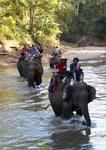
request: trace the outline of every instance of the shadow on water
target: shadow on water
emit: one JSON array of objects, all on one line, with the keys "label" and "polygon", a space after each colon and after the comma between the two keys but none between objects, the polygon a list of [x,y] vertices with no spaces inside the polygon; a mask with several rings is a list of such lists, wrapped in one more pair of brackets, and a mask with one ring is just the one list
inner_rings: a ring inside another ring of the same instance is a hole
[{"label": "shadow on water", "polygon": [[70,149],[74,149],[78,150],[79,149],[85,149],[87,150],[88,148],[92,149],[92,143],[91,145],[89,136],[91,133],[90,128],[86,128],[86,129],[75,131],[70,131],[59,133],[55,133],[51,135],[51,141],[52,139],[51,146],[55,149],[68,149],[66,148]]}]

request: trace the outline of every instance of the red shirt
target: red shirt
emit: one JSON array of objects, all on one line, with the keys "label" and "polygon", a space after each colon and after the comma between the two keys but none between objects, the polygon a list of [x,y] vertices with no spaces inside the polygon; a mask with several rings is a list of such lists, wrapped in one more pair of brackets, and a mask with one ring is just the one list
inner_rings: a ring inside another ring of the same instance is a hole
[{"label": "red shirt", "polygon": [[28,48],[27,47],[23,47],[22,50],[24,52],[28,52]]},{"label": "red shirt", "polygon": [[58,71],[60,73],[64,73],[66,70],[66,66],[62,63],[58,63],[60,64],[56,64],[55,67]]}]

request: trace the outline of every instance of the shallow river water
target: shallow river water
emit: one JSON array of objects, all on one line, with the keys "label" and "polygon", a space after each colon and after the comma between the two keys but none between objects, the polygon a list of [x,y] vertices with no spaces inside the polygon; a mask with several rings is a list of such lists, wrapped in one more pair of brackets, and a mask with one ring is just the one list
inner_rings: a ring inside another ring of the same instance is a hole
[{"label": "shallow river water", "polygon": [[32,150],[106,150],[106,64],[105,60],[91,60],[82,62],[85,76],[85,81],[89,84],[95,87],[97,91],[96,99],[89,104],[89,109],[90,115],[92,122],[90,129],[84,126],[79,122],[73,122],[72,124],[70,120],[63,120],[60,118],[55,118],[54,114],[51,108],[43,109],[49,104],[47,88],[48,86],[48,82],[50,75],[48,68],[45,67],[45,72],[43,78],[43,83],[41,87],[36,89],[32,90],[27,87],[27,83],[25,79],[20,78],[16,67],[0,68],[0,150],[27,150],[25,149]]}]

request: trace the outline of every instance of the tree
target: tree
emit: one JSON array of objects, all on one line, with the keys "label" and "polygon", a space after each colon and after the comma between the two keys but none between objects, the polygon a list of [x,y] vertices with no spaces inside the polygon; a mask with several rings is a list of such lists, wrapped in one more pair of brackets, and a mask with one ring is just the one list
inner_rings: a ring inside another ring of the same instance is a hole
[{"label": "tree", "polygon": [[[5,0],[1,0],[0,5],[2,5],[2,7],[1,12],[0,10],[1,15],[0,19],[1,25],[0,31],[2,32],[2,36],[7,37],[11,39],[16,38],[19,40],[24,39],[28,39],[26,38],[32,39],[32,40],[37,42],[37,41],[41,42],[46,41],[56,41],[56,37],[57,35],[60,31],[58,27],[59,26],[57,22],[56,24],[55,17],[55,10],[57,9],[58,1],[58,0],[49,1],[47,0]],[[5,33],[3,29],[5,29],[6,33]]]}]

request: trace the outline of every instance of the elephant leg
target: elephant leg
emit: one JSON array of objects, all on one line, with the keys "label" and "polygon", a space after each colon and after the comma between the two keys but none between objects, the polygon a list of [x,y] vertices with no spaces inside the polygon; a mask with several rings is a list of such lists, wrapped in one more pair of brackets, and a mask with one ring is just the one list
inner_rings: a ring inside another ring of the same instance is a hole
[{"label": "elephant leg", "polygon": [[82,116],[82,113],[80,109],[77,109],[76,111],[76,115]]},{"label": "elephant leg", "polygon": [[24,78],[27,78],[27,67],[23,67],[23,74]]},{"label": "elephant leg", "polygon": [[24,70],[20,69],[19,70],[20,77],[23,77],[23,71]]},{"label": "elephant leg", "polygon": [[89,113],[88,106],[86,104],[84,111],[84,117],[86,121],[86,125],[89,126],[91,126],[91,121]]},{"label": "elephant leg", "polygon": [[63,111],[62,106],[61,104],[60,106],[55,104],[51,102],[51,105],[54,113],[56,117],[58,117],[62,116]]},{"label": "elephant leg", "polygon": [[36,80],[36,85],[40,85],[42,82],[42,78],[39,76]]},{"label": "elephant leg", "polygon": [[[82,116],[83,114],[81,110],[82,109],[77,109],[76,111],[76,115]],[[83,119],[82,125],[86,125],[86,123]]]},{"label": "elephant leg", "polygon": [[34,81],[28,78],[28,87],[32,87],[35,88]]},{"label": "elephant leg", "polygon": [[53,58],[50,58],[49,65],[50,63],[50,68],[54,69],[54,62]]},{"label": "elephant leg", "polygon": [[53,68],[54,70],[54,64],[50,63],[50,68]]},{"label": "elephant leg", "polygon": [[19,72],[21,78],[22,76],[23,78],[23,69],[21,65],[22,64],[17,64],[17,68]]},{"label": "elephant leg", "polygon": [[64,101],[63,104],[63,117],[65,118],[69,118],[73,116],[72,104],[68,102]]}]

